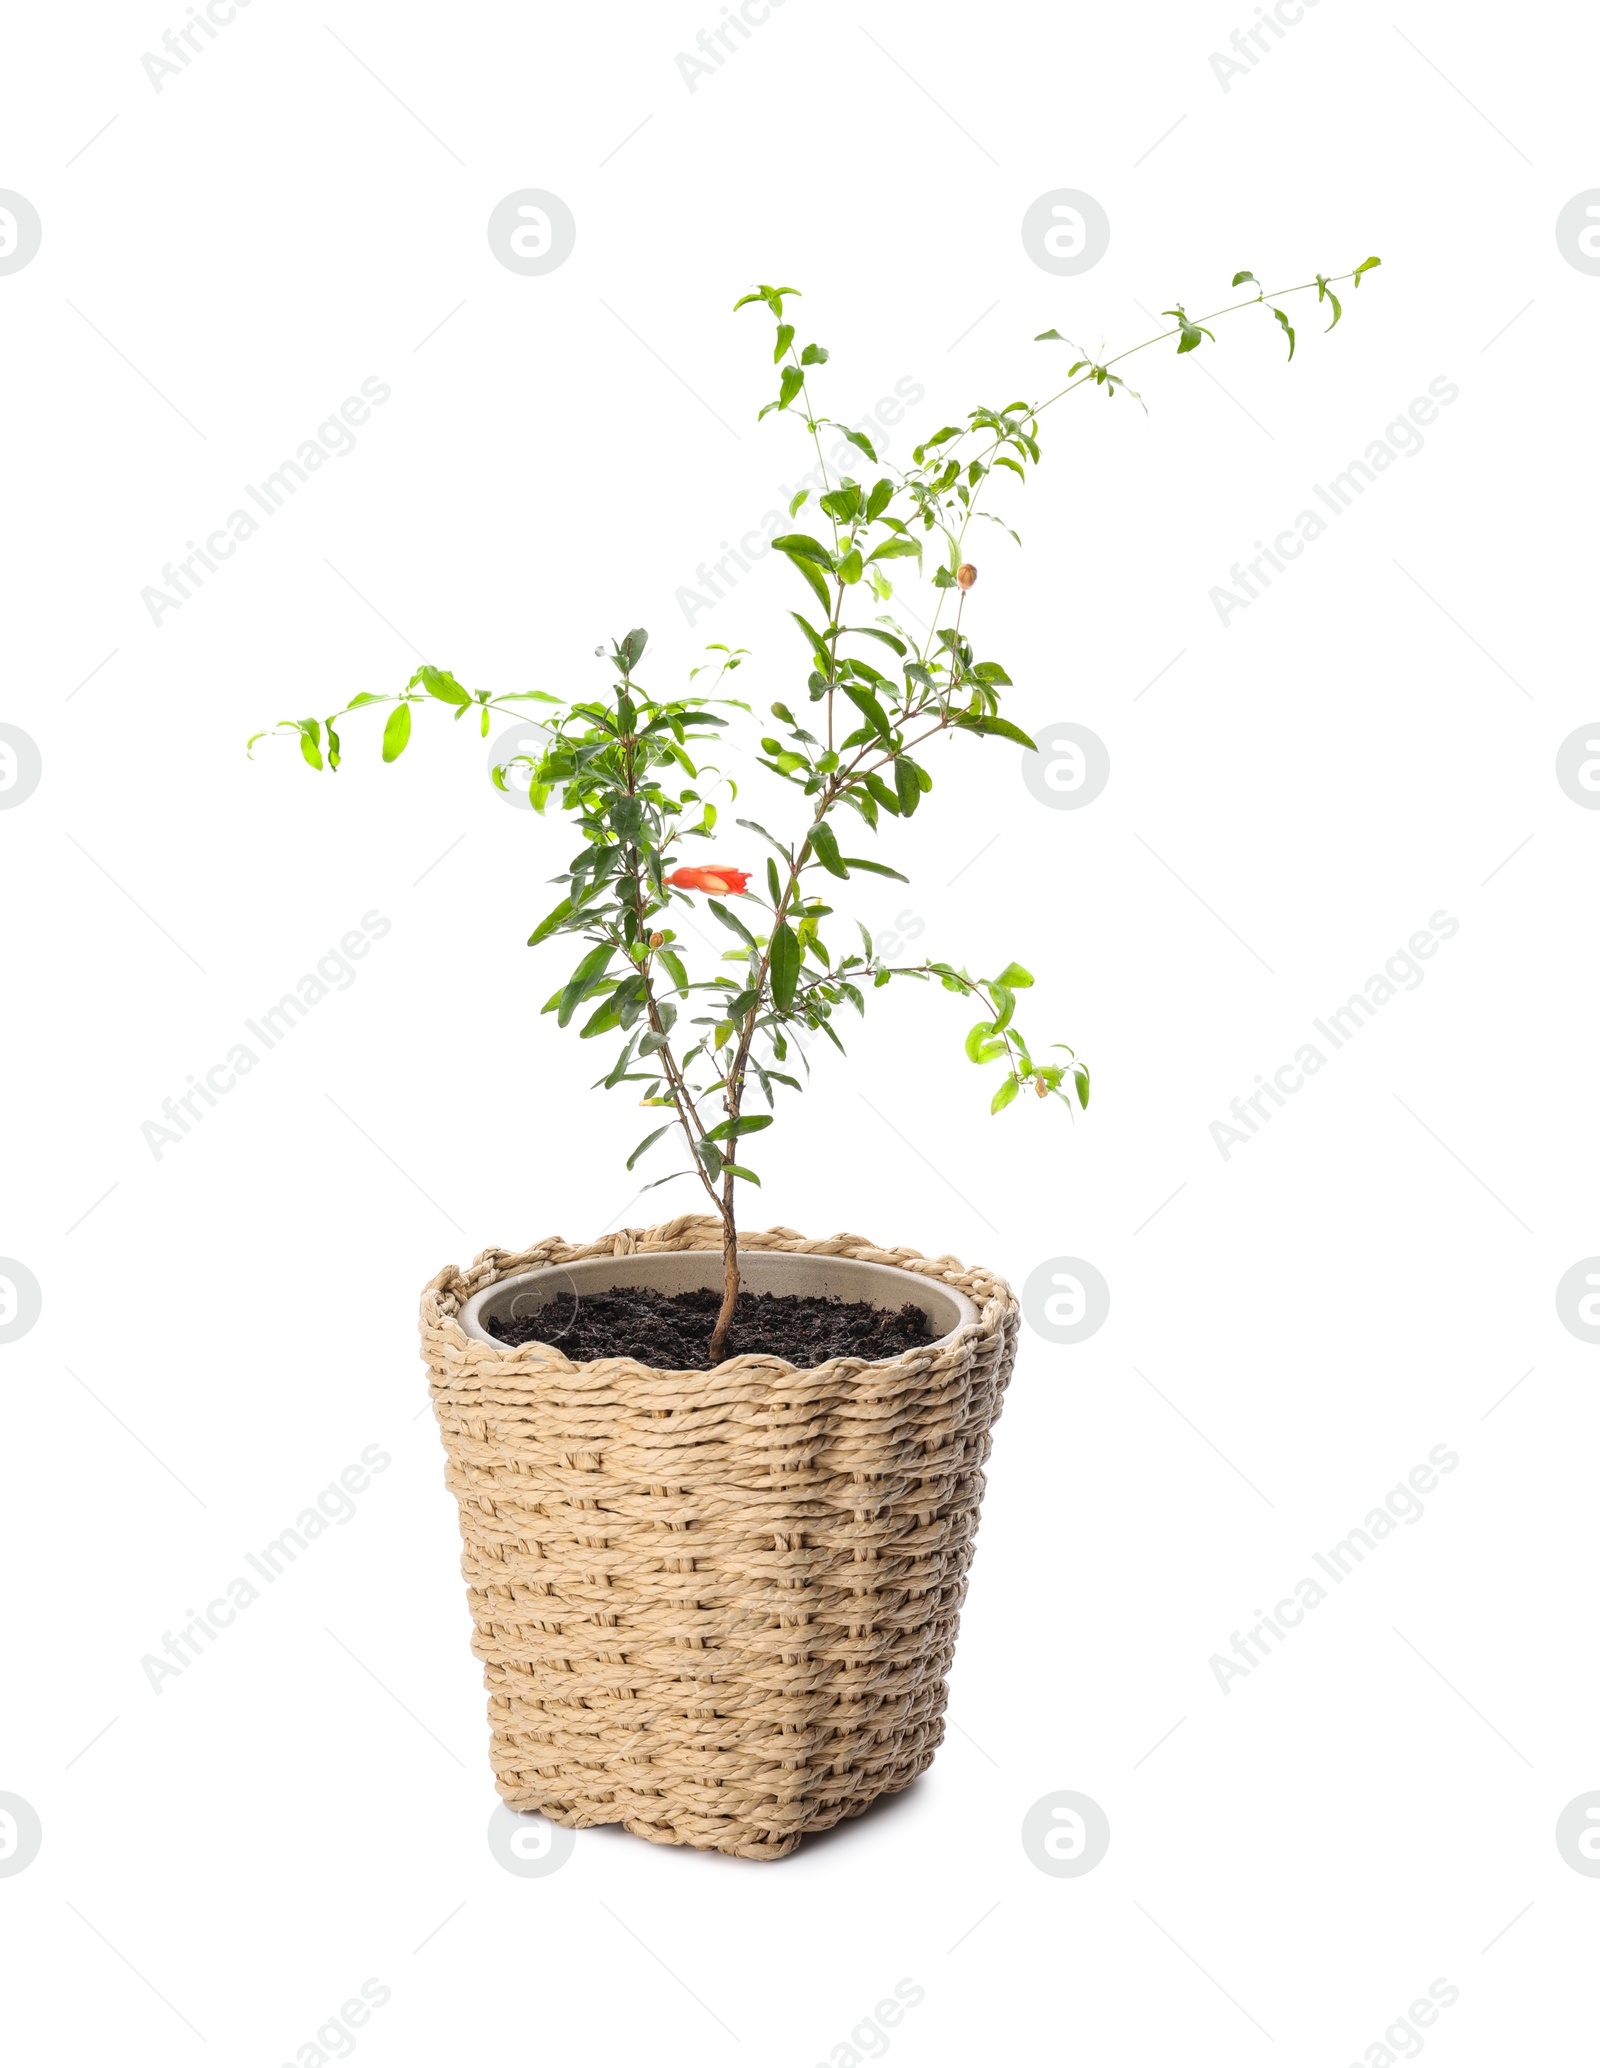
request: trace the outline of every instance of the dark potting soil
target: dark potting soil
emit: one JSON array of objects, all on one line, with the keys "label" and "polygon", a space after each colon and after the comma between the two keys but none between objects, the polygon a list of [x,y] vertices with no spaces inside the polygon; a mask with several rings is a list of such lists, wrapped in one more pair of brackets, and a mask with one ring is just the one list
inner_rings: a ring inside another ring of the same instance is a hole
[{"label": "dark potting soil", "polygon": [[[576,1297],[574,1308],[564,1301],[512,1320],[490,1319],[486,1326],[499,1340],[513,1346],[532,1341],[548,1343],[576,1362],[624,1356],[666,1370],[710,1369],[709,1345],[721,1302],[720,1292],[710,1288],[671,1293],[648,1287],[632,1287]],[[891,1358],[932,1339],[923,1313],[909,1302],[896,1312],[830,1297],[740,1292],[724,1355],[770,1355],[804,1368],[844,1355],[872,1360]]]}]

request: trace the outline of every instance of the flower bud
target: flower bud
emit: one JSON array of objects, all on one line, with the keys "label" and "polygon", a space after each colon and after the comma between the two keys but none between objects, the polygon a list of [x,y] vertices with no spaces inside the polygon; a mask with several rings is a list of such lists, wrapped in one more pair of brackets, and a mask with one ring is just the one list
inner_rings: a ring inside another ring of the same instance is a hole
[{"label": "flower bud", "polygon": [[663,946],[664,938],[663,932],[657,931],[651,934],[649,938],[649,944],[652,951]]},{"label": "flower bud", "polygon": [[1035,1079],[1035,1087],[1037,1096],[1044,1099],[1048,1094],[1048,1087],[1044,1078],[1040,1076]]},{"label": "flower bud", "polygon": [[972,587],[977,578],[977,568],[971,563],[963,563],[956,572],[956,583],[962,591],[967,591]]}]

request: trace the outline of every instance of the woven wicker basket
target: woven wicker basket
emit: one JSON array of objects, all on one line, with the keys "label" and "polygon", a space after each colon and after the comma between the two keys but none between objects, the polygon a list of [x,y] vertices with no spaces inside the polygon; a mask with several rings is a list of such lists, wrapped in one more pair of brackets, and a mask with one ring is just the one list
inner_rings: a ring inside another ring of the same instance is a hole
[{"label": "woven wicker basket", "polygon": [[1019,1311],[1008,1285],[990,1273],[846,1235],[812,1242],[783,1227],[741,1235],[741,1249],[895,1265],[966,1293],[979,1315],[948,1340],[875,1363],[846,1357],[803,1371],[770,1357],[737,1357],[708,1372],[666,1373],[623,1359],[573,1363],[543,1344],[501,1347],[467,1336],[458,1317],[472,1295],[517,1272],[590,1258],[719,1249],[721,1228],[712,1216],[687,1216],[578,1247],[552,1239],[522,1253],[486,1250],[467,1271],[443,1270],[423,1294],[420,1333],[463,1534],[463,1568],[487,1687],[496,1785],[507,1804],[576,1828],[614,1822],[647,1839],[769,1860],[917,1778],[936,1752],[994,1424],[1014,1359]]}]

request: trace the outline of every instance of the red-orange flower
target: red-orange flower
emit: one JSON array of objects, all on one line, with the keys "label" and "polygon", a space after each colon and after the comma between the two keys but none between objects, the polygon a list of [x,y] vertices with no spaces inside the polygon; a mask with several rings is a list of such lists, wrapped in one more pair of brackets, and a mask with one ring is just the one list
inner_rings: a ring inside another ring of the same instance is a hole
[{"label": "red-orange flower", "polygon": [[681,866],[666,876],[665,882],[684,890],[696,890],[715,895],[737,895],[745,893],[749,880],[749,872],[725,865]]}]

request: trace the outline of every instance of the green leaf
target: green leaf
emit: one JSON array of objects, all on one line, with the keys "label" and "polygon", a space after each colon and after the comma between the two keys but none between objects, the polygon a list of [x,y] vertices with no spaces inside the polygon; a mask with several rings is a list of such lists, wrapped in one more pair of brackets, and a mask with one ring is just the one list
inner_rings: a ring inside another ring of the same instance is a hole
[{"label": "green leaf", "polygon": [[1018,963],[1014,961],[1008,964],[995,981],[999,984],[1011,989],[1029,988],[1035,983],[1031,973]]},{"label": "green leaf", "polygon": [[850,870],[860,870],[890,878],[908,884],[910,879],[892,868],[877,862],[861,858],[840,856],[844,867]]},{"label": "green leaf", "polygon": [[1234,287],[1247,283],[1258,284],[1252,272],[1248,271],[1240,271],[1234,275],[1230,284]]},{"label": "green leaf", "polygon": [[755,1172],[739,1164],[725,1161],[722,1167],[724,1172],[760,1187],[761,1181]]},{"label": "green leaf", "polygon": [[645,830],[644,807],[638,798],[624,794],[617,797],[611,806],[608,814],[609,822],[620,843],[628,845],[637,844]]},{"label": "green leaf", "polygon": [[413,687],[420,683],[431,697],[456,706],[469,706],[472,699],[450,673],[425,664],[417,671],[408,687]]},{"label": "green leaf", "polygon": [[1274,308],[1271,312],[1286,333],[1289,347],[1288,358],[1292,362],[1295,346],[1295,332],[1285,312],[1280,309]]},{"label": "green leaf", "polygon": [[955,721],[959,729],[976,732],[982,735],[1006,738],[1037,752],[1037,744],[1033,737],[1009,720],[993,714],[982,714],[975,717],[964,717]]},{"label": "green leaf", "polygon": [[825,363],[829,357],[828,350],[813,342],[804,347],[801,354],[801,365],[809,365]]},{"label": "green leaf", "polygon": [[897,755],[892,763],[896,792],[901,808],[902,814],[908,817],[914,812],[921,796],[921,788],[916,765],[906,757]]},{"label": "green leaf", "polygon": [[580,1039],[590,1039],[614,1029],[622,1023],[621,1014],[615,997],[604,999],[580,1030]]},{"label": "green leaf", "polygon": [[322,770],[324,763],[317,737],[317,729],[315,721],[306,721],[300,728],[300,750],[305,761],[315,770]]},{"label": "green leaf", "polygon": [[757,943],[752,933],[727,907],[715,899],[708,899],[708,906],[713,915],[727,927],[736,934],[753,950],[757,949]]},{"label": "green leaf", "polygon": [[1369,271],[1381,265],[1381,258],[1374,256],[1370,256],[1360,265],[1354,269],[1352,277],[1352,286],[1358,288],[1362,276]]},{"label": "green leaf", "polygon": [[1075,1084],[1081,1109],[1086,1109],[1089,1102],[1090,1092],[1090,1079],[1088,1069],[1077,1064],[1074,1068]]},{"label": "green leaf", "polygon": [[774,858],[769,855],[766,859],[767,882],[772,903],[775,909],[781,901],[781,886]]},{"label": "green leaf", "polygon": [[[790,615],[801,629],[817,660],[820,671],[825,675],[831,675],[834,664],[827,645],[813,627],[799,613],[790,611]],[[824,592],[825,605],[827,600]]]},{"label": "green leaf", "polygon": [[791,533],[775,536],[770,543],[773,549],[814,562],[824,568],[832,568],[832,556],[820,542],[806,534]]},{"label": "green leaf", "polygon": [[880,478],[871,491],[864,509],[864,518],[869,523],[878,518],[893,498],[894,488],[892,481],[887,478]]},{"label": "green leaf", "polygon": [[859,548],[851,547],[841,557],[838,564],[838,575],[847,587],[858,582],[862,579],[863,561]]},{"label": "green leaf", "polygon": [[624,1078],[638,1037],[631,1036],[618,1056],[610,1072],[603,1081],[604,1088],[611,1089]]},{"label": "green leaf", "polygon": [[787,922],[779,922],[771,937],[769,969],[773,999],[779,1010],[786,1013],[792,1008],[802,957],[802,952],[797,937]]},{"label": "green leaf", "polygon": [[781,319],[781,297],[785,294],[799,294],[799,290],[785,286],[776,287],[764,284],[743,295],[733,306],[734,312],[751,303],[762,301],[768,304]]},{"label": "green leaf", "polygon": [[897,795],[887,786],[876,772],[868,770],[863,772],[861,779],[865,786],[868,796],[880,807],[896,817],[900,816],[900,805]]},{"label": "green leaf", "polygon": [[1007,1045],[1003,1040],[996,1038],[993,1023],[984,1020],[972,1026],[965,1039],[965,1053],[974,1064],[984,1064],[1005,1053]]},{"label": "green leaf", "polygon": [[865,454],[868,459],[877,464],[877,457],[874,447],[866,436],[858,431],[841,426],[837,426],[847,441]]},{"label": "green leaf", "polygon": [[657,1141],[668,1132],[674,1123],[669,1122],[646,1137],[635,1149],[627,1160],[626,1169],[631,1171],[641,1156]]},{"label": "green leaf", "polygon": [[826,585],[818,566],[812,557],[792,551],[775,539],[772,543],[773,549],[782,552],[807,582],[824,610],[831,616],[831,604]]},{"label": "green leaf", "polygon": [[888,718],[877,698],[870,689],[856,683],[846,682],[842,686],[846,695],[869,721],[886,745],[892,743],[892,731]]},{"label": "green leaf", "polygon": [[844,801],[862,817],[871,830],[876,831],[878,822],[878,807],[870,794],[863,790],[849,787],[843,794]]},{"label": "green leaf", "polygon": [[1215,338],[1213,333],[1189,319],[1182,305],[1161,312],[1177,318],[1180,326],[1180,341],[1177,351],[1181,354],[1194,350],[1199,346],[1202,336]]},{"label": "green leaf", "polygon": [[664,945],[655,952],[658,960],[666,967],[673,979],[675,985],[680,992],[688,992],[688,980],[685,968],[681,960],[670,947]]},{"label": "green leaf", "polygon": [[528,937],[527,946],[534,946],[555,932],[572,911],[572,901],[570,897],[565,899],[539,922],[532,934]]},{"label": "green leaf", "polygon": [[830,1020],[826,1018],[817,1018],[816,1027],[829,1038],[842,1055],[847,1053],[842,1042],[833,1027]]},{"label": "green leaf", "polygon": [[787,863],[791,858],[788,848],[759,823],[745,818],[739,818],[735,821],[741,826],[759,833]]},{"label": "green leaf", "polygon": [[1004,1081],[995,1094],[991,1102],[991,1115],[997,1114],[1007,1106],[1016,1098],[1019,1088],[1019,1079],[1014,1073]]},{"label": "green leaf", "polygon": [[989,685],[1014,686],[1011,679],[1000,664],[990,661],[978,663],[971,672],[981,681]]},{"label": "green leaf", "polygon": [[384,728],[382,747],[382,758],[385,763],[392,763],[403,752],[409,740],[411,729],[411,714],[409,702],[401,702],[391,714]]},{"label": "green leaf", "polygon": [[869,627],[844,627],[844,631],[854,635],[870,637],[888,646],[899,656],[903,657],[907,651],[905,643],[898,638],[884,631]]},{"label": "green leaf", "polygon": [[567,1027],[578,1005],[600,980],[614,952],[611,943],[601,943],[583,958],[556,1001],[559,1027]]},{"label": "green leaf", "polygon": [[1057,330],[1053,328],[1043,333],[1036,334],[1034,341],[1051,341],[1070,342]]},{"label": "green leaf", "polygon": [[777,328],[776,341],[773,357],[775,364],[781,361],[792,343],[795,332],[793,324],[780,323]]},{"label": "green leaf", "polygon": [[696,1146],[707,1175],[713,1184],[721,1177],[722,1161],[719,1150],[703,1138]]},{"label": "green leaf", "polygon": [[772,1125],[774,1116],[770,1114],[755,1114],[732,1120],[725,1120],[709,1129],[704,1139],[710,1141],[742,1136],[762,1130]]},{"label": "green leaf", "polygon": [[817,859],[828,872],[838,878],[848,878],[848,872],[841,858],[835,836],[829,826],[823,821],[819,821],[811,828],[809,839],[812,850]]}]

